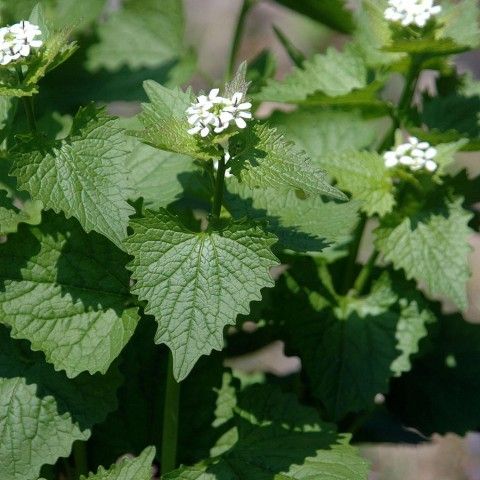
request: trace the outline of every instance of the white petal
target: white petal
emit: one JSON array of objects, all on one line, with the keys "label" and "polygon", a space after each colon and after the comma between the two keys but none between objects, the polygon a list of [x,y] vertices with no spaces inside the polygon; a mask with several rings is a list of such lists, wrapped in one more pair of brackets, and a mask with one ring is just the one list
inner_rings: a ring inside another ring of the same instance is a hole
[{"label": "white petal", "polygon": [[198,133],[201,129],[201,127],[200,126],[196,126],[186,131],[190,134],[193,135],[194,135]]},{"label": "white petal", "polygon": [[193,125],[194,124],[199,120],[200,120],[200,116],[196,114],[193,115],[187,118],[187,120],[189,124]]},{"label": "white petal", "polygon": [[411,145],[416,146],[419,142],[418,138],[416,137],[410,137],[409,136],[408,141]]},{"label": "white petal", "polygon": [[424,158],[424,151],[418,148],[414,148],[416,149],[411,149],[413,150],[409,153],[414,157]]},{"label": "white petal", "polygon": [[210,131],[208,127],[209,126],[205,126],[200,132],[201,137],[203,137],[203,138],[207,136],[210,132]]},{"label": "white petal", "polygon": [[249,102],[246,102],[239,104],[237,107],[238,110],[248,110],[252,108],[252,104]]},{"label": "white petal", "polygon": [[229,178],[233,176],[232,172],[231,174],[231,169],[229,168],[225,170],[225,178]]},{"label": "white petal", "polygon": [[235,118],[235,122],[238,128],[243,129],[247,126],[246,121],[241,118]]},{"label": "white petal", "polygon": [[437,154],[437,149],[430,147],[425,153],[425,158],[429,159],[433,159]]},{"label": "white petal", "polygon": [[30,43],[31,46],[35,48],[38,48],[42,46],[43,45],[43,41],[39,40],[32,40]]},{"label": "white petal", "polygon": [[219,116],[222,123],[228,123],[234,119],[234,116],[229,112],[222,111]]},{"label": "white petal", "polygon": [[437,163],[432,160],[427,160],[425,164],[425,167],[428,171],[433,172],[437,169]]},{"label": "white petal", "polygon": [[229,161],[231,157],[228,151],[225,151],[224,158],[227,163],[228,159]]},{"label": "white petal", "polygon": [[219,90],[220,89],[216,88],[210,91],[208,96],[209,100],[213,100],[214,98],[218,96],[219,92]]},{"label": "white petal", "polygon": [[231,101],[235,104],[235,105],[241,101],[243,97],[243,93],[241,92],[236,92],[232,97]]},{"label": "white petal", "polygon": [[415,164],[416,163],[414,159],[412,157],[408,156],[402,156],[399,160],[399,162],[403,165],[405,165],[410,166]]},{"label": "white petal", "polygon": [[405,143],[400,145],[396,148],[396,152],[398,155],[402,155],[404,154],[411,149],[411,144],[407,143]]},{"label": "white petal", "polygon": [[420,142],[417,146],[417,148],[424,150],[428,149],[430,146],[431,145],[427,142]]},{"label": "white petal", "polygon": [[252,118],[252,114],[249,112],[244,112],[242,111],[237,113],[237,117],[246,118],[246,119],[250,119]]},{"label": "white petal", "polygon": [[430,11],[431,15],[435,15],[439,14],[442,10],[442,7],[439,5],[438,5],[430,8]]},{"label": "white petal", "polygon": [[398,161],[396,157],[391,157],[393,158],[385,158],[385,165],[388,169],[389,168],[396,166],[398,163]]}]

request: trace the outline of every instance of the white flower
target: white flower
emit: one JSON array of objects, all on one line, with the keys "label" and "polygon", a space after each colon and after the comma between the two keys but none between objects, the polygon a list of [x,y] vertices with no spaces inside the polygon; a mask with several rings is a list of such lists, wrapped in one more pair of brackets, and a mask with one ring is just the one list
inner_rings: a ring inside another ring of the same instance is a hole
[{"label": "white flower", "polygon": [[240,92],[236,92],[231,99],[219,96],[219,89],[213,89],[207,96],[203,95],[197,96],[197,101],[190,106],[186,111],[188,118],[188,123],[193,126],[187,132],[193,135],[199,134],[203,137],[207,136],[211,133],[217,134],[221,133],[234,123],[238,128],[242,129],[246,127],[245,119],[251,119],[252,115],[250,111],[251,103],[242,101],[244,95]]},{"label": "white flower", "polygon": [[415,137],[409,137],[408,142],[397,146],[394,150],[388,151],[383,156],[385,165],[388,169],[400,165],[407,166],[411,171],[416,171],[421,169],[425,169],[430,172],[434,172],[438,166],[434,159],[437,154],[437,150],[431,146],[428,142],[421,142]]},{"label": "white flower", "polygon": [[41,31],[39,27],[27,21],[22,21],[10,27],[0,28],[0,65],[6,65],[22,57],[29,57],[32,48],[38,48],[42,46],[43,42],[35,37],[41,35]]},{"label": "white flower", "polygon": [[384,12],[385,19],[394,22],[398,22],[403,26],[415,25],[421,28],[425,26],[432,16],[438,15],[441,11],[442,7],[438,5],[434,5],[434,0],[388,0],[388,6]]}]

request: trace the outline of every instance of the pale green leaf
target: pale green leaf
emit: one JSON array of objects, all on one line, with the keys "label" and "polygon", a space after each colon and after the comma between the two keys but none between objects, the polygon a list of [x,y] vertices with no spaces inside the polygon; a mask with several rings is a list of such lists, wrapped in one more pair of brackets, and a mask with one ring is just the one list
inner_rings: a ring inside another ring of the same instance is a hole
[{"label": "pale green leaf", "polygon": [[130,171],[129,180],[134,192],[130,193],[131,198],[143,197],[146,206],[153,208],[165,207],[172,202],[182,197],[185,187],[202,173],[201,169],[195,164],[192,158],[188,156],[160,150],[139,142],[135,141],[135,145],[127,158],[127,167]]},{"label": "pale green leaf", "polygon": [[147,300],[146,312],[154,315],[159,325],[155,338],[156,343],[166,343],[172,351],[174,360],[174,373],[178,380],[185,378],[201,355],[209,354],[213,349],[221,349],[223,345],[223,328],[234,323],[238,314],[248,314],[250,301],[261,299],[260,291],[263,287],[272,286],[273,282],[269,274],[269,268],[277,264],[277,259],[269,249],[276,239],[273,235],[264,233],[260,228],[242,223],[231,223],[219,231],[192,232],[183,227],[176,218],[162,210],[158,212],[147,211],[145,218],[132,220],[131,225],[135,233],[125,241],[127,250],[134,258],[130,265],[136,283],[132,291],[142,300]]},{"label": "pale green leaf", "polygon": [[126,235],[128,218],[135,210],[125,201],[128,195],[125,159],[125,145],[122,131],[117,126],[115,120],[93,106],[80,109],[75,117],[70,133],[65,139],[57,141],[48,141],[38,136],[32,137],[20,146],[20,151],[14,158],[11,174],[17,177],[19,189],[28,191],[33,199],[42,201],[46,209],[52,209],[57,212],[63,211],[67,217],[75,216],[87,232],[94,230],[104,235],[120,247]]},{"label": "pale green leaf", "polygon": [[138,320],[137,308],[125,306],[129,299],[129,275],[125,268],[127,256],[98,234],[85,234],[76,221],[65,219],[49,212],[39,227],[21,229],[0,247],[0,321],[11,327],[11,334],[14,338],[30,340],[32,350],[44,352],[47,361],[52,363],[56,370],[65,370],[69,377],[74,377],[84,371],[105,373],[132,335]]},{"label": "pale green leaf", "polygon": [[165,480],[266,480],[274,478],[280,480],[363,480],[367,479],[368,465],[349,444],[349,436],[337,433],[331,425],[322,423],[314,409],[300,405],[292,394],[281,394],[279,389],[268,386],[254,385],[245,389],[239,396],[238,402],[233,411],[235,426],[219,440],[227,445],[231,443],[231,448],[219,455],[190,467],[182,467],[164,476]]},{"label": "pale green leaf", "polygon": [[457,3],[453,3],[449,1],[442,1],[442,11],[437,20],[442,24],[439,33],[440,38],[451,39],[459,45],[471,48],[477,48],[480,44],[480,34],[478,8],[477,0],[463,0]]},{"label": "pale green leaf", "polygon": [[435,317],[431,311],[423,307],[422,302],[417,299],[410,301],[404,299],[400,299],[400,318],[398,322],[395,336],[397,341],[397,348],[401,353],[392,363],[391,368],[395,376],[399,376],[404,372],[411,370],[411,357],[419,351],[419,341],[427,335],[427,325],[435,321]]},{"label": "pale green leaf", "polygon": [[178,88],[171,90],[153,81],[145,81],[144,87],[151,103],[142,104],[143,110],[139,117],[144,129],[138,132],[130,132],[143,142],[159,149],[188,155],[196,159],[208,160],[212,158],[219,158],[218,150],[211,145],[201,141],[197,136],[191,135],[187,131],[192,127],[188,124],[186,111],[193,100],[191,91],[184,92]]},{"label": "pale green leaf", "polygon": [[81,480],[152,480],[152,464],[155,454],[155,447],[147,447],[137,458],[125,458],[111,467],[110,469],[106,470],[104,468],[100,467],[97,473],[88,475],[87,477],[81,475]]},{"label": "pale green leaf", "polygon": [[394,216],[386,217],[376,232],[376,244],[386,261],[392,262],[396,269],[403,269],[407,277],[425,284],[430,293],[436,295],[443,295],[455,302],[460,309],[466,309],[468,305],[466,294],[466,283],[470,276],[468,257],[471,249],[468,243],[468,238],[471,232],[468,223],[472,215],[461,207],[462,200],[457,200],[444,208],[428,211],[423,211],[399,221]]},{"label": "pale green leaf", "polygon": [[322,155],[332,152],[337,154],[346,150],[360,150],[371,146],[377,135],[378,130],[374,122],[364,120],[358,111],[346,112],[308,108],[297,110],[291,113],[283,113],[277,112],[270,118],[270,122],[289,138],[294,141],[296,145],[305,150],[315,164],[321,165]]},{"label": "pale green leaf", "polygon": [[110,71],[118,70],[125,65],[134,70],[145,67],[156,67],[183,55],[186,51],[183,40],[184,23],[182,2],[175,0],[126,0],[119,11],[113,12],[107,20],[98,27],[99,42],[89,49],[88,54],[87,68],[92,71],[97,71],[104,68]]},{"label": "pale green leaf", "polygon": [[271,80],[254,98],[261,101],[271,101],[293,103],[301,102],[311,95],[316,92],[322,92],[329,96],[333,97],[347,94],[356,89],[367,87],[367,69],[358,51],[351,47],[347,47],[342,53],[330,47],[325,54],[318,54],[304,63],[302,69],[297,67],[281,81]]},{"label": "pale green leaf", "polygon": [[7,196],[7,192],[0,187],[0,236],[15,232],[16,232],[19,223],[38,224],[41,220],[41,214],[42,206],[41,202],[28,200],[19,208],[12,203],[12,199]]},{"label": "pale green leaf", "polygon": [[55,463],[59,457],[69,457],[74,440],[88,440],[93,424],[103,421],[108,412],[116,409],[116,392],[119,382],[118,374],[112,370],[105,376],[84,374],[73,380],[68,379],[64,374],[55,372],[52,367],[44,363],[40,354],[31,352],[23,342],[11,340],[5,328],[1,326],[0,331],[1,348],[0,353],[0,406],[2,413],[0,420],[0,479],[5,480],[37,480],[42,465]]},{"label": "pale green leaf", "polygon": [[230,140],[230,152],[232,157],[228,165],[231,169],[232,174],[236,176],[241,183],[245,183],[249,188],[269,188],[285,192],[289,190],[301,190],[307,194],[318,195],[326,195],[342,200],[346,199],[345,195],[327,182],[325,172],[312,164],[309,157],[295,145],[276,130],[271,128],[265,124],[254,123]]},{"label": "pale green leaf", "polygon": [[235,218],[249,218],[267,222],[267,229],[276,235],[283,247],[297,251],[319,251],[337,241],[345,239],[351,232],[357,223],[359,206],[358,202],[337,203],[332,201],[328,202],[317,196],[313,197],[301,198],[293,191],[284,193],[269,189],[249,189],[232,178],[227,183],[228,192],[225,197],[225,206]]},{"label": "pale green leaf", "polygon": [[369,215],[377,214],[381,216],[391,211],[395,203],[393,192],[393,183],[388,169],[385,167],[383,158],[377,153],[364,151],[360,152],[356,151],[338,153],[336,154],[331,153],[320,158],[319,163],[330,174],[337,180],[339,188],[351,193],[353,199],[358,200],[362,202],[362,209]]}]

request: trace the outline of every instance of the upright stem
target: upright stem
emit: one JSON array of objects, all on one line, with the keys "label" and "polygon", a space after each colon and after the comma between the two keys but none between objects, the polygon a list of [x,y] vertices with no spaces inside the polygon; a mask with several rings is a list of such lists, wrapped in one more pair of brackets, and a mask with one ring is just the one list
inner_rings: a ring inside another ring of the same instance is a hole
[{"label": "upright stem", "polygon": [[418,81],[420,70],[421,72],[422,57],[413,55],[411,61],[405,80],[405,84],[396,110],[392,118],[392,125],[379,148],[380,153],[387,150],[394,144],[395,138],[395,132],[401,125],[403,118],[408,111],[411,105]]},{"label": "upright stem", "polygon": [[215,182],[215,186],[213,204],[212,208],[211,217],[212,221],[217,221],[220,217],[221,210],[223,198],[224,188],[224,180],[226,167],[225,160],[224,156],[222,155],[218,162],[218,167],[217,174]]},{"label": "upright stem", "polygon": [[375,262],[378,257],[379,253],[378,251],[374,250],[371,255],[367,262],[361,270],[354,283],[354,290],[359,294],[361,294],[370,276],[374,266]]},{"label": "upright stem", "polygon": [[175,379],[173,373],[173,355],[169,351],[168,369],[167,373],[163,422],[161,461],[161,471],[163,475],[175,469],[176,465],[177,442],[178,434],[179,403],[180,391],[180,385]]},{"label": "upright stem", "polygon": [[[33,105],[33,101],[32,97],[22,96],[22,101],[26,115],[29,128],[32,133],[36,133],[37,129],[34,111]],[[22,68],[20,65],[16,65],[16,70],[20,85],[24,80],[25,78],[23,74]]]},{"label": "upright stem", "polygon": [[241,40],[244,30],[246,17],[250,9],[256,1],[254,0],[243,0],[242,6],[240,11],[235,30],[232,45],[230,52],[225,76],[227,81],[232,78],[235,65],[235,62],[240,45]]},{"label": "upright stem", "polygon": [[343,293],[347,293],[351,286],[353,280],[356,261],[357,258],[367,219],[365,215],[362,215],[359,223],[354,233],[354,237],[351,245],[345,273],[344,277],[344,281],[342,291]]},{"label": "upright stem", "polygon": [[73,444],[73,455],[75,466],[76,476],[80,478],[80,475],[84,475],[88,474],[88,461],[86,447],[86,443],[78,441]]}]

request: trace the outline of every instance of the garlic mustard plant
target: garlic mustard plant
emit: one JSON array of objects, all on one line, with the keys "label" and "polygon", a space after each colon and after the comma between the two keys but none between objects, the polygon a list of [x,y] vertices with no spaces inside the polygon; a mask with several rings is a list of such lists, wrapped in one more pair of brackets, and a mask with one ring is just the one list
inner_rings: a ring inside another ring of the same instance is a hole
[{"label": "garlic mustard plant", "polygon": [[[450,432],[463,436],[480,425],[480,325],[469,321],[479,316],[472,249],[480,233],[480,176],[476,160],[480,151],[480,82],[475,76],[480,37],[478,0],[242,0],[225,3],[222,14],[236,16],[204,43],[200,32],[208,32],[218,24],[218,1],[148,0],[17,0],[0,0],[0,243],[0,480],[276,480],[368,480],[376,442],[421,441]],[[285,31],[272,25],[261,4],[281,5]],[[280,342],[285,354],[260,356]],[[258,22],[278,38],[255,35]],[[423,91],[425,70],[435,84]],[[304,24],[314,35],[300,36]]]},{"label": "garlic mustard plant", "polygon": [[421,28],[425,26],[430,19],[440,13],[443,8],[439,5],[434,5],[434,0],[388,0],[388,6],[385,10],[384,15],[387,20],[400,23],[403,26],[408,26],[413,25]]}]

